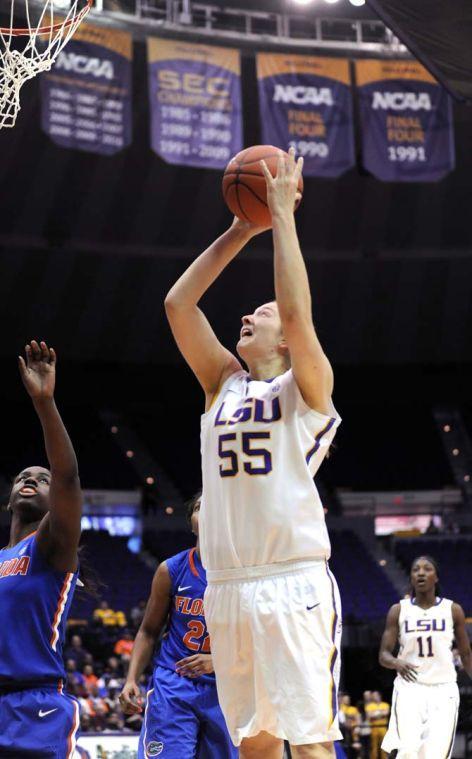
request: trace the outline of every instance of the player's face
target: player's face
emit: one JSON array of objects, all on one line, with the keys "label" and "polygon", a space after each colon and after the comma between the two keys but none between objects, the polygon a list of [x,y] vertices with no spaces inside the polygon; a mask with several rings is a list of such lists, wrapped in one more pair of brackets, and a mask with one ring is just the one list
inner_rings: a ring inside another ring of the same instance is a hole
[{"label": "player's face", "polygon": [[242,316],[242,327],[240,333],[240,338],[237,345],[237,352],[245,362],[254,360],[271,358],[280,353],[283,342],[282,325],[277,304],[274,300],[258,307],[253,314]]},{"label": "player's face", "polygon": [[14,481],[10,496],[9,507],[12,511],[21,513],[23,520],[27,522],[40,520],[49,511],[49,495],[51,479],[51,473],[43,467],[34,466],[26,469],[19,473]]},{"label": "player's face", "polygon": [[415,591],[426,592],[434,590],[435,585],[438,581],[436,570],[433,564],[426,559],[420,558],[414,562],[411,571],[411,583],[415,590]]},{"label": "player's face", "polygon": [[198,535],[198,527],[199,517],[200,505],[200,501],[198,501],[193,510],[191,518],[191,525],[192,531],[197,537]]}]

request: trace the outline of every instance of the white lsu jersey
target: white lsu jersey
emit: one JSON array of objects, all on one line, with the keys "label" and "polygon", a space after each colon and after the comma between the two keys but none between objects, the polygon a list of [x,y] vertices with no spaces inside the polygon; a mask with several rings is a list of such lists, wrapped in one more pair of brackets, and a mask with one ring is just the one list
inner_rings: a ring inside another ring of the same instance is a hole
[{"label": "white lsu jersey", "polygon": [[201,418],[201,440],[203,491],[199,528],[201,553],[204,566],[208,571],[232,569],[307,559],[329,559],[330,544],[322,505],[313,479],[327,452],[341,420],[333,408],[331,417],[319,413],[305,405],[291,370],[269,381],[253,381],[247,372],[241,370],[230,376],[222,386],[211,408]]},{"label": "white lsu jersey", "polygon": [[423,609],[417,605],[413,599],[404,599],[400,601],[401,608],[399,618],[399,638],[400,648],[398,657],[418,667],[417,672],[417,682],[421,684],[435,685],[456,682],[457,676],[453,661],[452,651],[454,636],[454,626],[452,614],[452,600],[437,597],[435,605],[427,609]]}]

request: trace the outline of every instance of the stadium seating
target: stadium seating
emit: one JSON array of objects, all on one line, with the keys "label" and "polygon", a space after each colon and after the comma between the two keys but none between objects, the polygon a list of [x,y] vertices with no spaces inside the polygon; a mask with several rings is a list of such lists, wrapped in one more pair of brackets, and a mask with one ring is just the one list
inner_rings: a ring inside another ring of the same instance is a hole
[{"label": "stadium seating", "polygon": [[[104,531],[88,531],[83,533],[82,544],[85,548],[86,559],[96,573],[99,579],[105,586],[99,589],[101,597],[109,602],[112,609],[124,611],[127,615],[131,609],[140,600],[148,597],[154,572],[137,556],[127,548],[127,537],[113,537]],[[71,611],[71,618],[90,618],[98,603],[95,599],[80,592],[75,596]]]},{"label": "stadium seating", "polygon": [[395,546],[395,555],[408,573],[415,557],[424,554],[430,554],[439,564],[441,593],[462,605],[467,615],[472,615],[472,590],[470,579],[472,572],[472,538],[464,536],[430,536],[418,538],[397,540]]}]

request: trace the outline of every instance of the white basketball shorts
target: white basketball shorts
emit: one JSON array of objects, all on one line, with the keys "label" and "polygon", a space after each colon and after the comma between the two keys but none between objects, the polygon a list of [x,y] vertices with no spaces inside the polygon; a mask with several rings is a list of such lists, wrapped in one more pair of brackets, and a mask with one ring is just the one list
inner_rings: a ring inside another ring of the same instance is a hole
[{"label": "white basketball shorts", "polygon": [[204,600],[205,616],[210,638],[220,704],[233,742],[238,746],[243,739],[265,731],[294,745],[333,741],[341,738],[337,718],[337,696],[340,666],[341,607],[337,584],[325,560],[318,560],[207,572],[208,585]]},{"label": "white basketball shorts", "polygon": [[448,759],[452,755],[459,708],[459,691],[456,683],[432,685],[395,680],[389,727],[382,744],[383,751],[389,752],[398,749],[397,759]]}]

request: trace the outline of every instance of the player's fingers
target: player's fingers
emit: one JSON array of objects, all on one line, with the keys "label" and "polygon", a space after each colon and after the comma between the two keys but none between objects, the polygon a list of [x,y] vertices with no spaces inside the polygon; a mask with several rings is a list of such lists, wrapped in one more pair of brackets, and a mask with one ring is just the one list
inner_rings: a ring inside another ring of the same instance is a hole
[{"label": "player's fingers", "polygon": [[47,344],[43,341],[41,341],[39,345],[41,353],[41,357],[43,361],[48,362],[49,362],[49,350]]},{"label": "player's fingers", "polygon": [[186,657],[176,662],[176,667],[184,667],[188,664],[194,661],[198,660],[198,655],[191,655],[193,656]]},{"label": "player's fingers", "polygon": [[298,159],[294,168],[294,176],[297,181],[300,177],[303,171],[304,159],[301,155]]},{"label": "player's fingers", "polygon": [[31,350],[33,359],[39,361],[41,358],[41,350],[39,345],[37,341],[36,340],[32,340],[30,344],[31,346]]},{"label": "player's fingers", "polygon": [[288,152],[288,156],[287,165],[291,173],[293,173],[295,169],[296,165],[295,154],[295,149],[294,147],[290,147]]},{"label": "player's fingers", "polygon": [[52,347],[50,348],[49,349],[50,363],[55,366],[57,362],[57,355],[54,349]]},{"label": "player's fingers", "polygon": [[277,162],[277,178],[280,179],[284,178],[286,174],[286,158],[285,154],[281,151],[278,155]]},{"label": "player's fingers", "polygon": [[27,369],[25,361],[22,356],[18,356],[18,359],[19,369],[22,376],[26,376],[27,370]]},{"label": "player's fingers", "polygon": [[30,344],[26,344],[25,346],[26,362],[29,367],[29,365],[32,359],[32,350]]},{"label": "player's fingers", "polygon": [[271,172],[270,172],[266,163],[264,160],[260,160],[260,165],[267,183],[269,185],[273,182],[273,178]]}]

